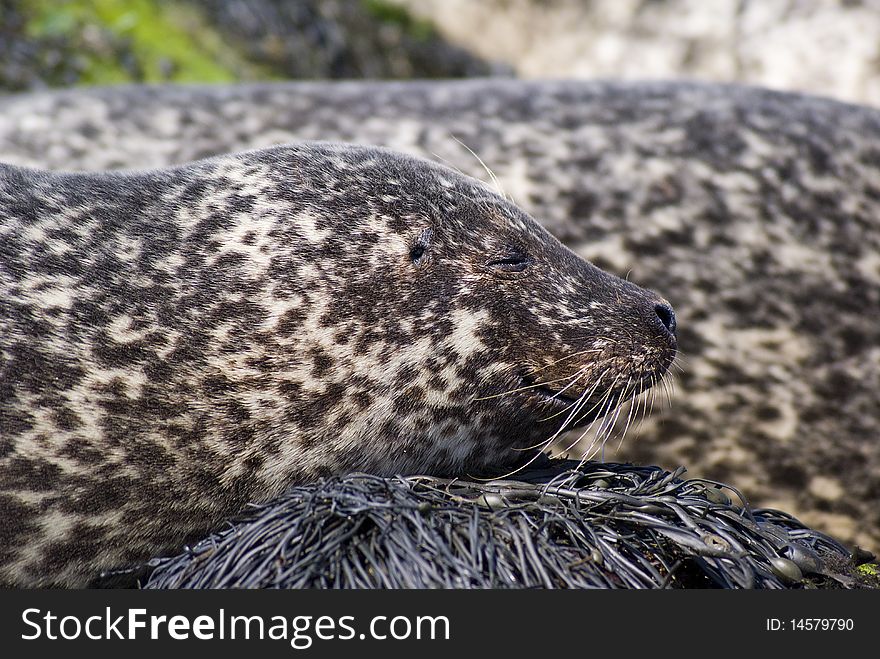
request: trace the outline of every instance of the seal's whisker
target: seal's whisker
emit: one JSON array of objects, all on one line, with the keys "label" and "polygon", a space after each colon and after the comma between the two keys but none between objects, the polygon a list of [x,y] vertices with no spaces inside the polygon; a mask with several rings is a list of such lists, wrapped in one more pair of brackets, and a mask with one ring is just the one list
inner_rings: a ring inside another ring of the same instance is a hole
[{"label": "seal's whisker", "polygon": [[[633,422],[632,424],[633,432],[637,432],[645,418],[647,410],[647,403],[649,396],[648,392],[643,391],[633,397],[635,410],[633,416]],[[650,390],[655,386],[655,378],[652,374]]]},{"label": "seal's whisker", "polygon": [[[575,423],[578,423],[583,420],[589,415],[596,411],[596,420],[599,420],[601,426],[601,421],[610,409],[611,395],[617,382],[616,376],[608,385],[604,393],[596,404],[585,412],[577,419]],[[607,403],[609,405],[608,409],[603,409]]]},{"label": "seal's whisker", "polygon": [[526,462],[505,474],[491,477],[478,477],[468,474],[468,478],[473,479],[471,480],[486,482],[494,480],[501,480],[506,479],[524,470],[539,458],[543,454],[543,450],[549,446],[550,440],[547,440],[544,444],[542,449],[535,452],[535,455]]},{"label": "seal's whisker", "polygon": [[[652,384],[649,395],[645,395],[643,398],[643,407],[642,418],[649,416],[653,411],[653,401],[656,396],[658,378],[656,376],[652,376]],[[650,409],[648,408],[650,403]]]},{"label": "seal's whisker", "polygon": [[529,371],[530,376],[548,368],[578,356],[581,356],[585,354],[597,352],[600,352],[604,349],[600,348],[598,349],[591,349],[578,351],[549,363],[539,368]]},{"label": "seal's whisker", "polygon": [[625,425],[614,453],[619,452],[628,431],[633,421],[633,414],[636,407],[636,400],[638,393],[634,393],[626,399],[629,404]]},{"label": "seal's whisker", "polygon": [[[645,392],[639,392],[634,389],[629,399],[630,405],[625,426],[615,452],[619,452],[630,428],[637,427],[641,421],[643,417],[640,416],[639,408],[640,402],[647,397],[641,394]],[[650,388],[653,389],[655,382],[655,377],[652,373],[650,380]]]},{"label": "seal's whisker", "polygon": [[519,452],[523,452],[540,448],[541,447],[546,447],[552,438],[548,440],[541,440],[540,442],[524,447],[513,447],[511,450]]},{"label": "seal's whisker", "polygon": [[657,399],[657,387],[651,387],[651,405],[646,416],[650,416],[654,414],[654,403]]},{"label": "seal's whisker", "polygon": [[673,395],[673,391],[671,389],[673,382],[671,378],[664,378],[661,382],[666,399],[668,405],[671,405]]},{"label": "seal's whisker", "polygon": [[[433,150],[429,153],[440,162],[461,175],[470,177],[471,175],[465,172],[459,167],[449,160],[440,155]],[[476,178],[486,185],[489,185],[489,182],[483,180],[478,177],[471,177]],[[464,195],[459,194],[457,196],[463,199],[469,199]],[[483,202],[476,200],[479,206],[483,206]],[[485,207],[490,208],[487,204]]]},{"label": "seal's whisker", "polygon": [[[598,417],[587,425],[578,437],[564,449],[566,453],[574,448],[578,444],[582,441],[584,437],[588,434],[598,419]],[[588,451],[592,447],[595,440],[595,436],[586,450]]]},{"label": "seal's whisker", "polygon": [[677,345],[675,357],[674,361],[682,362],[683,365],[687,365],[690,360],[690,355],[685,352]]},{"label": "seal's whisker", "polygon": [[[604,462],[604,449],[613,432],[624,406],[630,404],[627,415],[627,420],[620,441],[616,450],[618,451],[632,423],[634,417],[638,415],[637,407],[639,394],[636,389],[630,376],[618,396],[614,405],[609,405],[609,410],[604,416],[602,421],[589,445],[583,453],[580,463],[583,464],[591,459],[601,451]],[[592,424],[580,436],[575,443],[580,442],[590,428]]]},{"label": "seal's whisker", "polygon": [[[614,388],[618,381],[616,377],[609,385],[604,395],[600,399],[598,403],[588,410],[577,419],[575,423],[578,423],[584,419],[600,406],[604,404],[608,399],[613,391]],[[608,410],[603,413],[600,407],[597,413],[597,419],[604,417]]]},{"label": "seal's whisker", "polygon": [[585,404],[585,395],[582,395],[576,402],[569,406],[571,410],[565,420],[561,423],[559,428],[550,436],[549,441],[553,441],[566,431],[570,426],[571,421],[583,404]]},{"label": "seal's whisker", "polygon": [[602,436],[601,445],[601,460],[605,462],[605,450],[607,443],[610,439],[615,428],[621,411],[623,407],[623,402],[618,401],[613,410],[608,416],[608,421],[605,426]]},{"label": "seal's whisker", "polygon": [[[606,369],[597,379],[590,389],[587,390],[578,397],[578,399],[569,404],[564,408],[549,416],[538,420],[540,422],[544,422],[557,417],[574,408],[578,408],[586,402],[601,382],[602,377],[607,373],[609,369]],[[563,423],[563,427],[571,419],[570,415]]]},{"label": "seal's whisker", "polygon": [[[596,416],[564,451],[570,451],[579,443],[595,428],[595,433],[589,444],[582,452],[582,463],[594,458],[600,452],[604,461],[604,451],[608,441],[619,432],[619,440],[614,452],[619,451],[631,429],[640,425],[646,417],[653,413],[659,385],[663,387],[660,394],[670,398],[670,389],[674,378],[667,379],[654,373],[650,373],[647,387],[639,388],[640,377],[631,374],[620,387],[620,378],[615,378],[608,386],[605,392],[587,413],[579,415],[574,421],[575,425],[596,409]],[[618,428],[623,414],[624,419],[622,430]],[[566,420],[563,429],[569,426],[570,419]],[[616,395],[612,395],[615,390],[619,391]]]},{"label": "seal's whisker", "polygon": [[[613,430],[616,424],[624,403],[622,397],[616,399],[613,409],[605,418],[604,427],[600,428],[600,435],[602,438],[602,459],[604,462],[604,449],[605,445],[610,438]],[[628,381],[626,387],[629,383]]]},{"label": "seal's whisker", "polygon": [[552,398],[556,398],[565,392],[570,388],[582,377],[586,374],[589,368],[588,366],[584,366],[576,373],[572,376],[568,376],[573,379],[560,390],[553,394]]},{"label": "seal's whisker", "polygon": [[[576,444],[580,442],[583,437],[588,433],[591,427],[595,424],[599,417],[596,417],[586,426],[580,436],[570,445],[563,451],[565,452],[570,451]],[[554,440],[566,430],[566,425],[564,424],[560,428],[550,439],[551,441]]]},{"label": "seal's whisker", "polygon": [[[567,410],[571,409],[567,418],[563,421],[558,429],[547,439],[540,442],[532,447],[527,447],[524,451],[542,445],[546,445],[553,442],[556,438],[564,432],[572,418],[588,399],[591,394],[600,383],[602,375],[601,374],[599,380],[589,389],[580,395],[578,399],[573,402],[554,416],[564,413]],[[548,417],[542,420],[548,420],[553,417]]]},{"label": "seal's whisker", "polygon": [[668,384],[670,388],[670,396],[668,401],[671,405],[672,399],[676,392],[675,388],[678,380],[674,373],[668,379]]},{"label": "seal's whisker", "polygon": [[498,178],[495,174],[487,165],[480,156],[455,135],[452,135],[452,138],[467,150],[481,165],[489,176],[494,186],[500,195],[511,202],[513,201],[512,197],[506,193]]},{"label": "seal's whisker", "polygon": [[[596,433],[585,450],[582,453],[579,463],[581,466],[596,456],[601,448],[601,444],[599,436],[599,430],[597,429]],[[586,432],[581,435],[577,443],[586,435]],[[593,424],[591,423],[587,430],[591,428]]]},{"label": "seal's whisker", "polygon": [[566,450],[570,450],[576,445],[581,442],[590,431],[598,420],[600,425],[597,428],[596,434],[590,444],[588,451],[595,444],[601,432],[602,423],[604,422],[604,418],[608,411],[610,411],[613,400],[611,397],[616,381],[616,379],[610,383],[605,393],[600,400],[599,407],[596,418],[587,425],[584,430],[579,436]]},{"label": "seal's whisker", "polygon": [[[558,430],[552,435],[551,440],[554,440],[562,434],[568,428],[572,426],[571,420],[576,418],[581,409],[588,403],[593,393],[599,385],[608,369],[606,369],[599,377],[591,388],[583,393],[570,407],[572,408],[570,414],[563,422]],[[591,413],[593,408],[592,408],[583,415],[581,415],[580,419]]]},{"label": "seal's whisker", "polygon": [[[470,400],[474,401],[481,401],[493,399],[508,395],[551,384],[574,377],[569,375],[545,381],[537,382],[536,383],[490,395],[481,397],[475,397]],[[588,367],[583,367],[582,370]]]},{"label": "seal's whisker", "polygon": [[600,433],[603,418],[602,416],[598,416],[586,426],[583,431],[569,447],[568,451],[576,445],[582,442],[585,437],[595,428],[593,436],[587,448],[587,452],[597,443]]}]

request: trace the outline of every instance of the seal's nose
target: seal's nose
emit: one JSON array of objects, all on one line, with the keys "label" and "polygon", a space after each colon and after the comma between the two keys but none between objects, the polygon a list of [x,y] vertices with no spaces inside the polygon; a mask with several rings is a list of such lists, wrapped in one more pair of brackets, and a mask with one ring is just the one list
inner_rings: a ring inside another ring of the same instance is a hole
[{"label": "seal's nose", "polygon": [[665,303],[658,303],[654,306],[654,310],[661,323],[669,333],[675,336],[676,330],[676,320],[674,311],[670,305],[664,302]]}]

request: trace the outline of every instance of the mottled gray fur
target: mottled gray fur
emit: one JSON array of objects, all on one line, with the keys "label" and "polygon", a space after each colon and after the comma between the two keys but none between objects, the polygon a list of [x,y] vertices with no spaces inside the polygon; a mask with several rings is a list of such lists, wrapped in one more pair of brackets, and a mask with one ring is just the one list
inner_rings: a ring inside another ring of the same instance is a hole
[{"label": "mottled gray fur", "polygon": [[56,174],[0,164],[0,581],[21,585],[81,585],[101,569],[141,561],[207,532],[251,501],[266,501],[292,483],[305,483],[324,475],[361,471],[384,475],[424,473],[455,475],[511,469],[562,426],[581,427],[656,381],[675,357],[674,317],[663,299],[582,261],[527,215],[478,181],[436,164],[378,148],[302,142],[137,174]]},{"label": "mottled gray fur", "polygon": [[381,144],[450,163],[472,175],[487,178],[480,165],[453,137],[471,147],[494,171],[512,198],[579,254],[613,272],[658,289],[672,301],[681,320],[682,373],[671,406],[650,418],[613,458],[689,468],[689,474],[720,478],[741,487],[754,503],[784,508],[811,525],[877,550],[880,546],[880,249],[880,111],[817,98],[735,86],[671,83],[473,81],[426,83],[300,83],[221,87],[133,87],[25,95],[0,101],[0,159],[57,169],[162,166],[228,151],[299,139],[336,139]]}]

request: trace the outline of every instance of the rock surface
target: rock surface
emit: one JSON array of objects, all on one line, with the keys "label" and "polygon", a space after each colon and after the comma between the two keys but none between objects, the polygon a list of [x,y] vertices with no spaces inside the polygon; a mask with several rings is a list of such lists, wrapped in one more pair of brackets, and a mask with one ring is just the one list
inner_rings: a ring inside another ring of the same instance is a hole
[{"label": "rock surface", "polygon": [[519,77],[532,78],[602,78],[625,79],[693,78],[716,81],[748,83],[778,89],[803,91],[880,106],[880,3],[876,0],[627,0],[437,0],[393,0],[414,15],[432,21],[450,41],[479,56],[510,65]]}]

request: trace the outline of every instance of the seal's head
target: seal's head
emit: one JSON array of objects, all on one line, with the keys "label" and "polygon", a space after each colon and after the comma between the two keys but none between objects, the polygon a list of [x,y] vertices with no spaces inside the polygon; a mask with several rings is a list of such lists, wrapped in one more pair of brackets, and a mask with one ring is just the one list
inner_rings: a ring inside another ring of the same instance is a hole
[{"label": "seal's head", "polygon": [[[298,202],[310,219],[295,218],[289,226],[312,228],[305,236],[319,265],[311,281],[297,280],[302,291],[325,289],[314,299],[326,300],[312,311],[312,345],[295,359],[308,361],[333,395],[327,396],[311,431],[330,434],[319,443],[344,445],[347,450],[334,454],[346,469],[366,469],[385,473],[486,471],[523,460],[523,449],[601,417],[658,380],[672,362],[676,351],[674,314],[669,304],[657,295],[596,268],[570,251],[518,207],[477,181],[433,163],[374,148],[319,145],[297,169]],[[325,424],[341,417],[346,423]],[[297,253],[304,243],[296,237]]]}]

